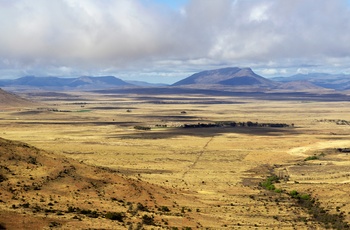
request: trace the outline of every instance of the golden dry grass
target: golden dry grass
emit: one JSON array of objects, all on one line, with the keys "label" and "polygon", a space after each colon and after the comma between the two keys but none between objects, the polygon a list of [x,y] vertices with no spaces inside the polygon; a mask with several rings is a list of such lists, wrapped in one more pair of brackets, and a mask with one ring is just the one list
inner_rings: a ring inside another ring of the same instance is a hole
[{"label": "golden dry grass", "polygon": [[[350,148],[349,125],[337,125],[333,120],[343,120],[350,121],[350,107],[348,102],[278,101],[272,101],[232,97],[215,97],[193,95],[185,98],[178,96],[146,97],[138,95],[107,95],[87,93],[76,93],[70,100],[45,96],[37,96],[31,99],[40,100],[43,104],[38,108],[30,107],[17,110],[0,112],[1,137],[12,140],[22,141],[62,158],[74,159],[85,167],[96,166],[109,168],[117,171],[116,176],[132,179],[135,183],[142,182],[161,192],[156,198],[156,202],[163,203],[175,212],[185,211],[186,216],[163,215],[155,214],[156,221],[161,228],[180,227],[189,226],[193,228],[242,228],[255,227],[292,229],[325,228],[319,223],[287,195],[288,191],[296,190],[305,193],[309,193],[320,201],[321,205],[334,214],[344,213],[345,221],[349,222],[350,201],[346,193],[349,189],[349,156],[343,153],[336,152],[335,148]],[[187,123],[209,123],[218,121],[227,121],[294,124],[294,127],[283,128],[245,127],[223,127],[184,129],[177,126]],[[272,173],[290,177],[275,186],[286,190],[280,195],[263,189],[258,184]],[[112,229],[126,227],[104,219],[96,222],[86,219],[82,220],[88,227]],[[142,203],[152,207],[145,197],[124,194],[123,199]],[[72,228],[74,221],[68,221],[53,215],[48,217],[29,214],[34,218],[53,218]],[[25,223],[28,216],[3,204],[4,212],[16,212]],[[111,209],[111,201],[107,199],[96,206],[107,211]],[[85,205],[88,192],[76,198],[76,205]],[[52,185],[55,190],[60,187],[63,193],[66,184],[71,184],[71,180]],[[324,156],[317,160],[303,161],[308,156],[318,155],[324,152]],[[134,130],[134,125],[149,126],[153,128],[148,131]],[[220,104],[198,103],[202,101],[220,101]],[[132,220],[134,224],[141,220],[136,217]],[[42,226],[46,227],[50,221],[44,221]],[[155,127],[158,123],[167,127]],[[164,224],[161,219],[166,220],[168,225]],[[140,189],[146,185],[138,185]]]}]

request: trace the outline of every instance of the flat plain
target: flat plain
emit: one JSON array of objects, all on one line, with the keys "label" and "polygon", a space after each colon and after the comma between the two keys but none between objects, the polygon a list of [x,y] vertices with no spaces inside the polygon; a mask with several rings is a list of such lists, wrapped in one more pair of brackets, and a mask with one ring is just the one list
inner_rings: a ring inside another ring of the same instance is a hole
[{"label": "flat plain", "polygon": [[[342,100],[313,100],[302,98],[284,98],[280,100],[256,97],[192,95],[150,95],[91,92],[68,92],[59,94],[36,92],[21,95],[39,103],[32,106],[0,110],[1,137],[10,140],[24,142],[52,157],[66,159],[77,168],[81,167],[81,175],[93,175],[90,166],[113,174],[107,184],[120,183],[126,185],[128,180],[138,191],[107,188],[97,194],[82,189],[83,185],[76,185],[74,192],[67,188],[73,181],[63,180],[43,189],[23,195],[24,200],[34,206],[35,195],[48,199],[53,194],[52,190],[62,188],[62,194],[56,194],[57,203],[51,202],[63,215],[52,212],[40,213],[23,206],[20,199],[15,199],[9,195],[0,202],[2,216],[0,222],[9,228],[29,226],[36,223],[42,228],[59,227],[64,228],[101,229],[136,229],[142,227],[148,229],[223,229],[227,228],[234,229],[260,228],[269,229],[315,229],[332,228],[347,229],[350,222],[350,199],[348,195],[350,178],[350,126],[350,102]],[[72,213],[64,212],[71,205],[101,212],[117,211],[126,215],[121,223],[101,217],[91,218],[71,208]],[[228,124],[229,122],[263,124],[287,124],[287,127],[253,126],[221,126],[184,128],[184,124]],[[141,210],[139,214],[132,213],[129,205],[138,203],[149,208],[148,212]],[[129,204],[117,208],[111,196]],[[279,179],[270,180],[274,188],[262,185],[274,175]],[[12,177],[8,176],[2,183],[9,183]],[[150,221],[145,220],[144,215],[152,216]],[[84,183],[84,176],[80,178],[78,183]],[[304,204],[310,200],[310,207]],[[51,162],[53,169],[58,166]]]}]

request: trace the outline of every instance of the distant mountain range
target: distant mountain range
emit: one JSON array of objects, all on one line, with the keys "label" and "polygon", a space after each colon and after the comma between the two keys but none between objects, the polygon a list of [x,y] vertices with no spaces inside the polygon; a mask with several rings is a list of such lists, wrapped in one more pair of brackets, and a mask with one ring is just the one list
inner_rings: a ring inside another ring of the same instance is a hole
[{"label": "distant mountain range", "polygon": [[202,86],[221,86],[235,88],[247,88],[264,90],[268,89],[279,90],[299,91],[322,90],[350,90],[350,75],[343,74],[333,75],[334,74],[320,73],[300,74],[287,77],[282,77],[267,79],[254,73],[250,68],[243,68],[233,67],[231,68],[226,68],[199,72],[173,84],[173,86],[191,86],[195,87]]},{"label": "distant mountain range", "polygon": [[49,77],[45,77],[27,76],[16,79],[6,80],[0,80],[0,87],[14,87],[39,88],[55,90],[60,89],[95,89],[113,87],[128,86],[132,86],[132,84],[126,82],[120,79],[113,76],[102,76],[100,77],[84,76],[76,78],[71,78]]},{"label": "distant mountain range", "polygon": [[151,83],[143,81],[125,81],[128,83],[136,86],[149,87],[160,87],[169,86],[169,84],[155,83]]},{"label": "distant mountain range", "polygon": [[307,74],[299,74],[288,77],[283,77],[273,78],[272,80],[284,83],[299,81],[307,82],[314,85],[319,87],[337,90],[350,90],[350,74],[338,74],[318,73],[311,73]]},{"label": "distant mountain range", "polygon": [[94,90],[127,87],[142,87],[146,88],[163,87],[178,87],[204,89],[229,90],[236,90],[241,89],[253,91],[280,90],[297,91],[303,91],[331,89],[336,90],[350,90],[350,75],[341,74],[337,75],[322,73],[300,74],[288,77],[282,77],[267,79],[253,72],[251,68],[228,67],[219,69],[202,71],[194,74],[169,86],[165,84],[156,84],[139,81],[125,81],[113,76],[104,76],[100,77],[86,76],[74,78],[48,77],[44,77],[28,76],[16,79],[0,80],[0,87],[8,89],[12,91],[19,91],[22,89],[27,89],[62,90]]}]

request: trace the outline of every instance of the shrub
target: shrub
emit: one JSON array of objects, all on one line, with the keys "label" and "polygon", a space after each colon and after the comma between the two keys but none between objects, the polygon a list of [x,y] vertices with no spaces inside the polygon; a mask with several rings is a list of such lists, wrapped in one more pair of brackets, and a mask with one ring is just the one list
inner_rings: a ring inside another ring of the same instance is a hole
[{"label": "shrub", "polygon": [[8,179],[2,174],[0,174],[0,182],[2,182]]},{"label": "shrub", "polygon": [[21,207],[25,208],[29,208],[30,204],[28,202],[21,205],[23,206]]},{"label": "shrub", "polygon": [[303,194],[299,196],[301,198],[299,199],[306,200],[310,200],[311,198],[309,194]]},{"label": "shrub", "polygon": [[75,210],[77,209],[71,206],[69,206],[67,212],[70,213],[77,211]]},{"label": "shrub", "polygon": [[261,186],[268,190],[275,191],[276,189],[276,188],[273,183],[279,183],[279,179],[276,175],[272,175],[274,176],[266,177],[268,178],[264,181],[260,183],[260,187]]},{"label": "shrub", "polygon": [[28,161],[28,163],[36,165],[37,163],[37,159],[35,157],[29,156]]},{"label": "shrub", "polygon": [[282,193],[282,189],[275,189],[274,191],[277,193]]},{"label": "shrub", "polygon": [[50,222],[49,226],[50,228],[54,227],[58,227],[61,226],[61,223],[60,223],[53,221],[54,222]]},{"label": "shrub", "polygon": [[105,216],[106,219],[115,220],[120,221],[118,222],[123,222],[124,217],[125,217],[124,213],[118,212],[108,212]]},{"label": "shrub", "polygon": [[294,198],[298,198],[299,197],[299,193],[295,190],[293,190],[290,192],[290,196]]},{"label": "shrub", "polygon": [[157,210],[164,212],[170,212],[170,210],[167,206],[163,206],[161,207]]},{"label": "shrub", "polygon": [[83,214],[91,218],[96,218],[100,215],[95,211],[88,210],[82,209],[84,210],[80,210],[80,214]]},{"label": "shrub", "polygon": [[306,158],[305,157],[304,161],[317,160],[320,158],[317,156],[310,156]]},{"label": "shrub", "polygon": [[149,225],[155,225],[154,218],[153,216],[144,215],[142,218],[142,224]]},{"label": "shrub", "polygon": [[141,203],[137,203],[137,210],[142,211],[144,211],[148,212],[148,208],[142,204]]}]

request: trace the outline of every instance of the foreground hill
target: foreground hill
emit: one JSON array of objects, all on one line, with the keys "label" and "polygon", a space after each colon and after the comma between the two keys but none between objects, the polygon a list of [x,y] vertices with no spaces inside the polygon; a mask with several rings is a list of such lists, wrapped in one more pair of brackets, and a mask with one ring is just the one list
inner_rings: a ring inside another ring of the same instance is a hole
[{"label": "foreground hill", "polygon": [[[183,202],[183,195],[177,195],[171,190],[142,181],[129,178],[109,169],[90,166],[80,162],[60,156],[51,154],[21,142],[7,140],[0,138],[0,192],[1,196],[0,203],[0,229],[41,229],[51,227],[61,227],[65,229],[121,229],[133,226],[141,228],[148,225],[162,226],[166,223],[172,226],[195,225],[192,217],[188,218],[190,214],[182,214],[179,204]],[[201,218],[196,217],[197,221]]]},{"label": "foreground hill", "polygon": [[301,81],[310,83],[319,87],[337,90],[350,90],[350,75],[342,74],[338,74],[318,73],[311,73],[307,74],[299,74],[288,77],[282,77],[274,78],[273,80],[280,82],[288,83],[289,82]]},{"label": "foreground hill", "polygon": [[20,97],[16,95],[5,91],[1,89],[0,90],[0,108],[7,108],[14,107],[25,106],[35,104],[32,102],[27,100]]},{"label": "foreground hill", "polygon": [[211,70],[204,71],[194,74],[189,77],[177,82],[172,85],[174,86],[197,85],[216,85],[236,87],[249,87],[253,86],[258,87],[265,87],[272,88],[279,84],[272,81],[264,78],[260,76],[253,72],[250,68],[246,68],[230,67],[231,68],[226,68]]},{"label": "foreground hill", "polygon": [[76,78],[71,78],[49,77],[44,77],[28,76],[20,78],[11,80],[0,80],[0,86],[5,87],[31,88],[49,89],[53,90],[64,89],[85,89],[108,88],[124,86],[128,86],[133,85],[113,76],[102,76],[100,77],[84,76]]}]

